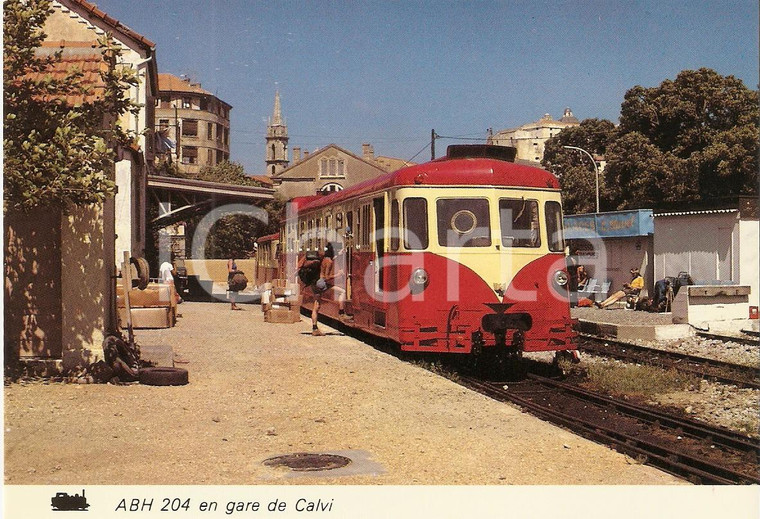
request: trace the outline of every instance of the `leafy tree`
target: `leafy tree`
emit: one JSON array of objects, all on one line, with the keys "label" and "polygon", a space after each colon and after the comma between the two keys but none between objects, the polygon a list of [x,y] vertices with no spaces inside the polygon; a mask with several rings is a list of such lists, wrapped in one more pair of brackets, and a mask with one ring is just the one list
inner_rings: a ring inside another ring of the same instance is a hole
[{"label": "leafy tree", "polygon": [[253,216],[242,214],[234,214],[223,217],[212,226],[206,242],[206,256],[212,258],[244,258],[250,256],[255,248],[256,240],[261,237],[278,232],[285,204],[285,200],[275,199],[264,204],[263,208],[267,213],[269,220],[265,223]]},{"label": "leafy tree", "polygon": [[[564,210],[569,213],[582,213],[595,211],[596,189],[596,172],[594,166],[586,155],[577,151],[564,149],[564,146],[573,146],[581,148],[594,155],[604,156],[609,145],[615,140],[616,132],[614,124],[608,120],[586,119],[581,122],[579,126],[565,129],[546,143],[542,165],[558,176],[562,185]],[[600,192],[604,195],[603,174],[600,174]],[[605,196],[600,196],[602,208],[608,206]]]},{"label": "leafy tree", "polygon": [[191,172],[185,171],[173,164],[163,163],[159,168],[160,173],[165,175],[196,180],[215,182],[248,186],[256,186],[260,183],[246,174],[243,166],[238,163],[225,161],[212,166],[205,165],[197,172]]},{"label": "leafy tree", "polygon": [[694,153],[702,150],[713,142],[717,134],[757,122],[758,114],[758,93],[746,88],[742,81],[732,76],[722,76],[713,70],[703,68],[698,70],[687,70],[680,72],[674,81],[665,80],[658,87],[650,88],[635,86],[626,93],[621,107],[620,128],[622,134],[638,132],[648,138],[660,149],[682,158],[688,158]]},{"label": "leafy tree", "polygon": [[[635,208],[649,208],[666,203],[688,202],[698,199],[697,182],[687,166],[687,161],[660,150],[645,137],[637,132],[625,134],[609,146],[607,156],[608,166],[605,170],[604,180],[605,186],[604,191],[608,210],[621,210]],[[608,167],[611,162],[615,167]]]},{"label": "leafy tree", "polygon": [[[269,222],[265,223],[252,216],[244,214],[230,214],[215,222],[209,231],[205,246],[205,255],[210,258],[248,257],[254,250],[256,241],[259,237],[278,232],[285,201],[277,199],[265,203],[262,207],[267,213]],[[213,166],[203,166],[197,174],[183,171],[174,164],[164,162],[158,166],[159,174],[181,178],[247,186],[256,186],[260,183],[246,174],[242,165],[226,161]],[[189,229],[195,229],[203,216],[197,216],[186,222]],[[157,244],[158,231],[156,228],[153,238]]]},{"label": "leafy tree", "polygon": [[[618,197],[616,201],[618,209],[654,207],[676,201],[691,201],[743,194],[757,194],[758,148],[759,133],[757,122],[760,115],[757,92],[747,89],[741,81],[732,76],[721,76],[711,69],[683,70],[674,81],[666,80],[660,86],[649,89],[637,86],[627,92],[621,108],[620,131],[621,139],[607,158],[607,178],[615,180],[617,189],[637,194],[626,199]],[[631,174],[637,163],[642,165],[638,174]]]},{"label": "leafy tree", "polygon": [[[3,4],[3,59],[4,118],[3,135],[4,159],[4,211],[24,211],[40,206],[96,203],[115,193],[115,185],[109,176],[115,155],[114,150],[117,145],[127,145],[133,138],[119,126],[118,119],[124,113],[138,109],[125,94],[131,86],[137,84],[137,77],[127,68],[116,66],[120,56],[120,49],[112,44],[108,35],[98,42],[106,65],[101,73],[103,93],[89,98],[90,90],[81,84],[82,70],[72,69],[59,80],[48,73],[61,60],[62,52],[46,56],[36,53],[46,36],[41,28],[50,12],[50,0],[5,0]],[[72,106],[66,99],[71,97],[83,100]]]},{"label": "leafy tree", "polygon": [[741,81],[731,76],[721,76],[711,69],[684,70],[673,80],[667,80],[657,87],[649,88],[635,86],[626,93],[621,107],[620,126],[613,130],[609,121],[585,120],[577,127],[565,129],[547,142],[543,165],[558,175],[562,184],[567,213],[593,211],[594,187],[593,169],[588,158],[578,153],[570,153],[561,146],[572,145],[605,157],[606,167],[601,177],[601,206],[603,210],[616,210],[659,207],[743,194],[756,195],[758,191],[758,162],[760,134],[758,124],[760,113],[758,92],[747,89]]}]

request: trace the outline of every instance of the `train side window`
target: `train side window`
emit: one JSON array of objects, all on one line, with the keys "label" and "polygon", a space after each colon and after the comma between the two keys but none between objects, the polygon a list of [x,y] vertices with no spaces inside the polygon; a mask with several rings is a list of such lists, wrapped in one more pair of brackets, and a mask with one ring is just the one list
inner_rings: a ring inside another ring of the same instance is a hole
[{"label": "train side window", "polygon": [[356,209],[356,228],[354,232],[356,239],[356,244],[361,247],[362,244],[362,235],[361,230],[362,224],[361,213],[361,209]]},{"label": "train side window", "polygon": [[548,201],[545,206],[546,220],[548,240],[549,250],[553,252],[559,252],[564,251],[565,247],[563,234],[561,204],[555,201]]},{"label": "train side window", "polygon": [[427,200],[423,198],[408,198],[403,201],[404,223],[404,247],[408,250],[423,250],[428,247],[429,239],[428,235]]},{"label": "train side window", "polygon": [[485,247],[491,245],[491,236],[489,203],[487,199],[439,199],[436,203],[438,232],[438,239],[439,245],[450,247]]},{"label": "train side window", "polygon": [[371,227],[370,214],[370,205],[368,204],[363,206],[361,210],[362,214],[362,222],[363,222],[361,235],[362,234],[361,242],[362,246],[370,246]]},{"label": "train side window", "polygon": [[308,241],[308,250],[312,250],[314,246],[313,224],[313,220],[309,219],[307,224],[307,228],[308,232],[307,231]]},{"label": "train side window", "polygon": [[499,199],[499,212],[503,247],[523,247],[538,248],[541,244],[539,228],[538,204],[536,200],[514,199]]},{"label": "train side window", "polygon": [[390,231],[391,235],[390,240],[390,247],[392,251],[397,251],[400,245],[399,214],[399,204],[398,200],[394,199],[391,205],[391,220],[390,222],[391,226]]}]

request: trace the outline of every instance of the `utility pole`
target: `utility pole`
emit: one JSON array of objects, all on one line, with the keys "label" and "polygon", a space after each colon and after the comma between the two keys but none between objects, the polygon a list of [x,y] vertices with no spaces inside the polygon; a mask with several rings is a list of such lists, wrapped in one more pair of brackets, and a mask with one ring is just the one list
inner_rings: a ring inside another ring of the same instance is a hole
[{"label": "utility pole", "polygon": [[431,132],[431,160],[435,160],[436,156],[435,151],[435,141],[438,136],[437,135],[434,129],[432,129]]}]

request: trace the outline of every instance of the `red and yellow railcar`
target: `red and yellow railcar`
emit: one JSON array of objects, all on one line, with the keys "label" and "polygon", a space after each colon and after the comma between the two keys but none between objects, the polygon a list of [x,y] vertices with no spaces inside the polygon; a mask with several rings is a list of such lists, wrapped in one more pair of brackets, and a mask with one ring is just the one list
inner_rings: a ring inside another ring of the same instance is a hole
[{"label": "red and yellow railcar", "polygon": [[[336,268],[346,273],[337,283],[346,291],[347,313],[352,315],[351,326],[397,341],[402,350],[435,353],[478,353],[486,351],[518,355],[523,352],[575,350],[576,346],[569,308],[559,180],[546,170],[514,163],[514,148],[477,145],[449,146],[446,157],[399,170],[327,196],[294,199],[280,236],[289,273],[293,278],[297,255],[320,251],[331,241],[336,252]],[[337,298],[326,292],[319,312],[333,318],[338,318]],[[311,293],[305,290],[304,304],[311,309]]]},{"label": "red and yellow railcar", "polygon": [[279,276],[280,269],[279,260],[279,244],[280,234],[271,234],[258,239],[256,244],[254,284],[257,286],[261,286],[271,281]]}]

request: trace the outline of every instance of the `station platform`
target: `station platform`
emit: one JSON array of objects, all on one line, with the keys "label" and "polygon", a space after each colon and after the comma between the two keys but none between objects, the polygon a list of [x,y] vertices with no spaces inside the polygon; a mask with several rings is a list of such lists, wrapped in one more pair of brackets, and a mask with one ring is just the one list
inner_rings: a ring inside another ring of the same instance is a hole
[{"label": "station platform", "polygon": [[707,323],[702,327],[696,327],[689,324],[673,324],[672,313],[653,313],[622,308],[602,309],[594,307],[576,307],[571,309],[571,317],[578,320],[577,330],[582,333],[611,337],[624,341],[663,341],[680,339],[692,336],[701,331],[725,337],[727,339],[734,337],[741,337],[745,330],[757,332],[758,328],[758,320],[740,319],[729,321],[715,321]]},{"label": "station platform", "polygon": [[[294,324],[266,323],[259,305],[243,304],[243,311],[231,311],[228,303],[186,302],[179,306],[180,317],[174,328],[136,331],[138,344],[171,346],[173,364],[188,370],[190,384],[172,387],[100,384],[12,384],[6,387],[5,484],[25,485],[77,483],[99,485],[641,485],[683,485],[687,482],[528,414],[513,405],[497,402],[462,386],[414,361],[400,359],[382,347],[322,324],[323,337],[312,336],[310,320],[303,316]],[[267,467],[265,460],[300,453],[337,455],[352,460],[348,467],[302,472]],[[113,463],[113,453],[128,453],[128,463]]]}]

